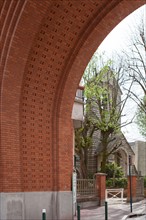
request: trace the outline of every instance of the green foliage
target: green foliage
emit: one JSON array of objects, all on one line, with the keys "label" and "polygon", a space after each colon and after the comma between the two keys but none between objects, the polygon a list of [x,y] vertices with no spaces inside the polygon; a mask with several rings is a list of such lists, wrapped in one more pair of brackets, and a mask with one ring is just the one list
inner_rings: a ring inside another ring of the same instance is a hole
[{"label": "green foliage", "polygon": [[108,188],[112,188],[113,186],[113,178],[109,178],[111,179],[107,179],[106,182],[106,187]]},{"label": "green foliage", "polygon": [[94,127],[91,122],[90,122],[86,116],[85,117],[84,122],[84,126],[80,128],[75,129],[75,152],[78,156],[80,159],[80,165],[82,176],[82,178],[88,178],[87,169],[87,164],[88,160],[87,157],[88,153],[88,149],[92,146],[92,135],[94,131]]},{"label": "green foliage", "polygon": [[125,175],[124,174],[121,167],[117,165],[117,164],[113,162],[114,163],[107,163],[105,167],[105,172],[107,175],[107,179],[115,177],[116,178],[121,178]]},{"label": "green foliage", "polygon": [[123,178],[125,177],[121,178],[111,178],[106,180],[106,187],[110,188],[114,188],[112,187],[117,188],[127,188],[127,184],[128,184],[127,178]]},{"label": "green foliage", "polygon": [[139,108],[137,112],[137,119],[136,117],[137,120],[136,121],[140,130],[140,132],[145,138],[146,136],[146,106],[144,110],[144,108]]},{"label": "green foliage", "polygon": [[106,182],[106,186],[110,188],[126,188],[127,186],[127,178],[124,177],[124,172],[123,174],[122,168],[115,163],[110,163],[106,164],[106,168],[105,166],[107,177]]},{"label": "green foliage", "polygon": [[120,127],[119,121],[120,115],[121,117],[121,112],[117,106],[118,106],[117,100],[118,98],[118,88],[119,88],[116,81],[115,80],[115,75],[111,70],[109,66],[105,65],[100,71],[99,73],[93,76],[87,82],[85,86],[85,90],[86,106],[85,110],[87,115],[89,112],[90,121],[92,121],[98,129],[104,131],[108,131],[109,129],[114,131],[118,131]]},{"label": "green foliage", "polygon": [[[77,148],[79,150],[82,148],[90,148],[92,144],[92,138],[88,135],[90,134],[85,134],[84,136],[85,131],[85,127],[83,127],[75,129],[75,148],[77,152]],[[89,131],[90,127],[89,127],[86,132],[87,133]]]},{"label": "green foliage", "polygon": [[97,80],[101,79],[102,78],[102,74],[104,74],[104,73],[108,67],[112,65],[112,61],[110,60],[107,61],[107,60],[108,59],[104,60],[104,53],[100,54],[95,53],[92,57],[86,68],[84,72],[83,78],[82,79],[84,84],[86,85],[90,80],[91,79],[95,77],[96,76],[97,76],[97,73],[101,72],[101,75],[97,77]]},{"label": "green foliage", "polygon": [[146,175],[144,178],[144,188],[146,188]]},{"label": "green foliage", "polygon": [[[93,56],[84,73],[83,79],[85,86],[84,93],[85,97],[84,110],[84,120],[82,124],[82,128],[76,129],[75,132],[75,150],[81,160],[80,161],[85,168],[84,170],[87,169],[87,165],[88,161],[87,156],[88,152],[87,152],[90,147],[92,147],[92,136],[95,131],[100,131],[100,138],[99,136],[101,146],[104,153],[102,156],[102,172],[104,172],[104,167],[108,156],[112,153],[119,147],[119,143],[117,144],[115,140],[115,135],[120,131],[121,123],[120,125],[121,111],[121,104],[119,96],[119,90],[118,77],[119,73],[116,75],[110,66],[111,65],[111,61],[104,63],[100,67],[97,64],[101,58]],[[114,144],[110,144],[114,141]],[[87,178],[87,171],[86,176]]]}]

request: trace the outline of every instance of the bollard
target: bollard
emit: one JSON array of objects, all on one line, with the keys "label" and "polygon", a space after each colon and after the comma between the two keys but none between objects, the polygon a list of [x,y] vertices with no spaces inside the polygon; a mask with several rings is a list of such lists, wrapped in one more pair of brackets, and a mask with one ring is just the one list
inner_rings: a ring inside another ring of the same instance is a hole
[{"label": "bollard", "polygon": [[46,220],[46,209],[43,209],[42,212],[42,220]]},{"label": "bollard", "polygon": [[105,220],[108,220],[108,204],[105,200]]},{"label": "bollard", "polygon": [[77,220],[80,220],[80,207],[81,206],[77,205]]}]

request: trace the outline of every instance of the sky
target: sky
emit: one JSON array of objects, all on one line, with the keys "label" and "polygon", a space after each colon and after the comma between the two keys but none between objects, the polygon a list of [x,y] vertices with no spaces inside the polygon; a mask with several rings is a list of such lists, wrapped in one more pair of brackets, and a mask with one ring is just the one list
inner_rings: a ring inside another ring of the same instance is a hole
[{"label": "sky", "polygon": [[[139,23],[140,21],[140,16],[143,12],[143,14],[146,21],[146,3],[145,5],[138,9],[128,16],[114,28],[101,44],[97,50],[98,54],[99,53],[105,52],[106,56],[110,58],[111,58],[114,51],[121,51],[127,47],[131,36],[131,27],[136,24],[134,23]],[[136,123],[131,123],[133,124],[130,124],[125,127],[123,127],[122,131],[129,143],[130,142],[136,141],[138,140],[145,141],[145,140],[140,134],[137,126]],[[136,112],[136,108],[137,108],[135,103],[129,100],[128,104],[127,102],[127,108],[126,106],[125,111],[127,114],[127,118],[132,118],[135,112]]]}]

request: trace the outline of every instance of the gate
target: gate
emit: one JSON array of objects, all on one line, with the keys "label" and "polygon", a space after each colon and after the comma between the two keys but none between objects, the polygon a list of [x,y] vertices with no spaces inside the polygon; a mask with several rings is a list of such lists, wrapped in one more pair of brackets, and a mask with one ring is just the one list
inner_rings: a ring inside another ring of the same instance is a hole
[{"label": "gate", "polygon": [[123,203],[124,199],[123,200],[124,189],[122,188],[119,188],[115,189],[106,189],[106,198],[105,198],[107,202],[113,203],[118,202]]}]

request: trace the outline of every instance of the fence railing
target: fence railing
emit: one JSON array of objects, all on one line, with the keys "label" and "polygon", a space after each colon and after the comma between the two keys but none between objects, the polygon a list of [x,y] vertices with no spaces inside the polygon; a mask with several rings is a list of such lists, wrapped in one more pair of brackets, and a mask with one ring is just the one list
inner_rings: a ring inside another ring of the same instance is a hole
[{"label": "fence railing", "polygon": [[77,196],[95,196],[97,194],[97,190],[96,183],[95,179],[78,179],[77,182]]},{"label": "fence railing", "polygon": [[144,195],[144,178],[142,177],[138,177],[137,180],[136,194],[137,197],[143,197]]}]

